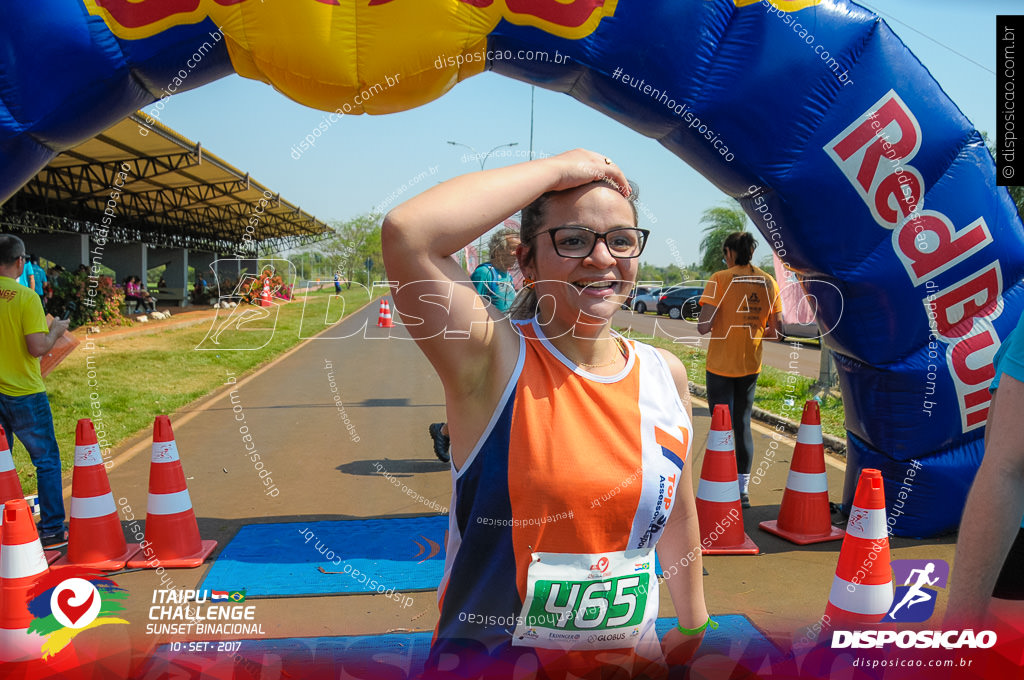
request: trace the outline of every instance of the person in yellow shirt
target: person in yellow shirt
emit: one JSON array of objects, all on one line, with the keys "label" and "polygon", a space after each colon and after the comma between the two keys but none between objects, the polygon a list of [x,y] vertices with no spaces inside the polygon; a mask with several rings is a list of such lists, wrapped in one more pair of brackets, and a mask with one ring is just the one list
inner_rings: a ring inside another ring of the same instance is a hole
[{"label": "person in yellow shirt", "polygon": [[53,320],[49,327],[39,298],[34,291],[16,282],[25,268],[27,258],[23,241],[15,236],[2,233],[0,237],[0,361],[0,422],[6,433],[8,447],[13,446],[13,435],[17,436],[28,452],[36,469],[40,510],[39,534],[44,547],[55,548],[66,544],[65,514],[62,493],[61,462],[49,403],[41,374],[39,358],[47,353],[68,328],[69,322],[65,320]]},{"label": "person in yellow shirt", "polygon": [[741,501],[744,508],[750,507],[748,489],[753,450],[753,443],[750,425],[757,379],[761,369],[762,339],[777,339],[781,333],[781,308],[778,285],[771,275],[751,263],[756,243],[751,232],[733,232],[725,239],[723,250],[726,269],[713,274],[700,299],[701,309],[697,326],[701,336],[711,332],[707,353],[706,374],[709,408],[712,412],[717,404],[728,404],[732,419]]}]

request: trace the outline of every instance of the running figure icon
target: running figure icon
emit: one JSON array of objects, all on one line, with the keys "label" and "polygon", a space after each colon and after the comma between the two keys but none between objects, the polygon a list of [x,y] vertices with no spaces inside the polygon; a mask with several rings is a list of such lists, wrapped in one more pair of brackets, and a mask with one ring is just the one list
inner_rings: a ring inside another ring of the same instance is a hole
[{"label": "running figure icon", "polygon": [[901,601],[889,612],[888,617],[893,620],[897,611],[906,604],[907,610],[915,604],[926,602],[932,599],[932,593],[923,589],[924,585],[933,586],[939,581],[939,575],[932,579],[928,578],[935,570],[935,562],[928,562],[924,569],[914,569],[910,571],[903,585],[908,586],[917,573],[917,581],[909,588]]}]

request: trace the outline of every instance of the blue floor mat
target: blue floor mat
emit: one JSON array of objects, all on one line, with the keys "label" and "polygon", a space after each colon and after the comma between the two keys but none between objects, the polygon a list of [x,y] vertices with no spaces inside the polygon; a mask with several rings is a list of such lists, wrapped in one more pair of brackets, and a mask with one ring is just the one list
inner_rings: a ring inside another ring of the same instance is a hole
[{"label": "blue floor mat", "polygon": [[246,597],[277,597],[437,589],[443,574],[448,516],[245,525],[218,556],[200,588],[225,591],[246,590]]},{"label": "blue floor mat", "polygon": [[[315,663],[321,670],[334,672],[355,665],[363,665],[372,659],[372,663],[386,665],[400,673],[391,672],[388,677],[412,677],[422,669],[427,657],[432,636],[431,632],[329,637],[246,640],[227,644],[240,646],[227,650],[258,664],[265,658],[279,659],[294,663]],[[739,653],[745,658],[777,658],[781,652],[743,615],[734,614],[714,616],[719,625],[718,630],[708,630],[697,656],[713,654],[729,656]],[[176,656],[171,645],[159,645],[151,662],[166,661]],[[660,638],[678,621],[674,618],[659,618],[656,628]],[[211,663],[219,658],[212,647],[206,651]],[[189,653],[189,661],[194,664],[202,654]],[[174,643],[186,647],[189,643]]]}]

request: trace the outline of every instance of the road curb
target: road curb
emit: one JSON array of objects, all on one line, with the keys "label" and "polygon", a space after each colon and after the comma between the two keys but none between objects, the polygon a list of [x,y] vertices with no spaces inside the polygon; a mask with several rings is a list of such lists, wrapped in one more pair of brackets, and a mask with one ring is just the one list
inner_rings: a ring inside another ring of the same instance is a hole
[{"label": "road curb", "polygon": [[[773,426],[780,426],[786,431],[794,435],[798,433],[800,424],[755,406],[753,406],[753,418],[765,424]],[[823,432],[822,434],[824,445],[835,453],[844,457],[846,456],[846,441]],[[689,387],[691,394],[706,399],[707,391],[705,386],[689,382]]]}]

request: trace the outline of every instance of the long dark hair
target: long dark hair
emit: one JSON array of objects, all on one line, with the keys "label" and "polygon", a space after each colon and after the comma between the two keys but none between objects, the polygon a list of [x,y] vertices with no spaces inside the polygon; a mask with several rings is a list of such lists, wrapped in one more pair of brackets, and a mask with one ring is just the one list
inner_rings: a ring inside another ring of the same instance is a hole
[{"label": "long dark hair", "polygon": [[757,244],[752,234],[748,232],[734,232],[727,235],[722,247],[732,249],[736,254],[735,264],[739,265],[746,265],[750,263],[752,256]]},{"label": "long dark hair", "polygon": [[[581,188],[574,187],[569,189],[548,192],[543,194],[521,210],[521,225],[520,229],[521,247],[520,269],[533,262],[535,255],[531,241],[543,226],[549,203],[553,198]],[[518,293],[509,310],[510,318],[516,320],[530,319],[537,315],[539,308],[538,300],[535,290],[531,287],[524,286]],[[627,198],[633,214],[633,225],[638,227],[638,214],[636,203],[639,192],[637,185],[630,180],[631,194]],[[604,180],[596,180],[590,184],[611,184]]]}]

